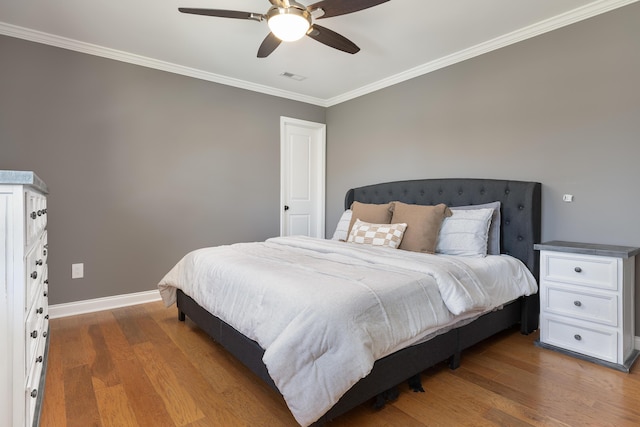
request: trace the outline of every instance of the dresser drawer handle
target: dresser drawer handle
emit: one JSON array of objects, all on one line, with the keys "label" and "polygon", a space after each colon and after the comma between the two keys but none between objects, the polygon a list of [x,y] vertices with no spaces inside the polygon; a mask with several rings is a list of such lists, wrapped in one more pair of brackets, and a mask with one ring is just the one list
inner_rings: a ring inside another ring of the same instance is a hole
[{"label": "dresser drawer handle", "polygon": [[580,307],[582,305],[581,301],[577,300],[575,302],[574,300],[574,304],[576,307]]},{"label": "dresser drawer handle", "polygon": [[42,216],[43,212],[42,210],[38,210],[37,212],[37,216]]},{"label": "dresser drawer handle", "polygon": [[581,267],[575,267],[574,270],[577,274],[578,273],[582,272],[582,271]]},{"label": "dresser drawer handle", "polygon": [[31,218],[35,220],[37,218],[37,214],[34,210],[30,215]]},{"label": "dresser drawer handle", "polygon": [[35,264],[37,265],[35,266],[42,265],[43,265],[43,260],[41,259],[37,260],[36,260]]},{"label": "dresser drawer handle", "polygon": [[38,394],[37,389],[34,389],[30,394],[30,395],[32,398],[36,398]]},{"label": "dresser drawer handle", "polygon": [[37,330],[35,330],[31,332],[30,336],[35,339],[36,337],[37,339],[38,334]]},{"label": "dresser drawer handle", "polygon": [[43,362],[43,358],[42,356],[38,356],[37,360],[36,358],[36,363],[41,363]]},{"label": "dresser drawer handle", "polygon": [[582,337],[578,334],[575,334],[574,337],[575,340],[580,341],[581,341]]},{"label": "dresser drawer handle", "polygon": [[46,338],[48,334],[47,335],[47,331],[44,331],[42,334],[43,337]]},{"label": "dresser drawer handle", "polygon": [[37,277],[37,271],[33,271],[30,275],[30,276],[32,279],[36,279]]},{"label": "dresser drawer handle", "polygon": [[36,312],[38,313],[36,314],[42,314],[44,311],[43,307],[39,307],[41,308],[38,308]]}]

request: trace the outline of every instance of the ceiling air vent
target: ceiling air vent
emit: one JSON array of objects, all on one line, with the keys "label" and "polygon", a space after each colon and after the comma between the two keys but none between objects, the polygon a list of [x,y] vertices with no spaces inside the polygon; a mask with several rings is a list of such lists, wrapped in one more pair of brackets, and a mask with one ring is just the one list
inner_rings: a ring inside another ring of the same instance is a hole
[{"label": "ceiling air vent", "polygon": [[298,75],[288,72],[284,72],[280,74],[280,75],[284,77],[298,81],[302,81],[306,79],[306,77]]}]

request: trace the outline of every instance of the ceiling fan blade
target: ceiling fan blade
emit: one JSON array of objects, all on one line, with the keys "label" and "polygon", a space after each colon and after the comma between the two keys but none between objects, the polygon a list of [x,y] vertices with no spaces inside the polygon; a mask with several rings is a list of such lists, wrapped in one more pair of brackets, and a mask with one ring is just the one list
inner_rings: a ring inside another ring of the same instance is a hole
[{"label": "ceiling fan blade", "polygon": [[225,18],[244,19],[248,19],[260,21],[264,19],[264,15],[256,13],[245,12],[239,11],[225,10],[213,9],[189,8],[178,8],[179,11],[183,13],[201,15],[219,17]]},{"label": "ceiling fan blade", "polygon": [[322,9],[325,14],[317,18],[319,19],[348,14],[369,8],[386,2],[390,0],[352,0],[348,1],[344,0],[323,0],[307,7],[308,10],[312,11],[318,9]]},{"label": "ceiling fan blade", "polygon": [[274,35],[271,31],[263,41],[259,48],[257,55],[258,58],[264,58],[270,55],[280,44],[281,40]]},{"label": "ceiling fan blade", "polygon": [[333,48],[349,53],[354,54],[361,50],[360,48],[352,42],[343,36],[333,31],[321,26],[314,24],[311,31],[306,35],[317,41]]}]

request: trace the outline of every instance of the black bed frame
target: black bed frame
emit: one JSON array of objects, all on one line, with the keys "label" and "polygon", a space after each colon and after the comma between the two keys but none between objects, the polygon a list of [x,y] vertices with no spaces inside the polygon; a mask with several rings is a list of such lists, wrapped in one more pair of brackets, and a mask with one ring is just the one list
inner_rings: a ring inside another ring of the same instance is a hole
[{"label": "black bed frame", "polygon": [[[345,207],[349,208],[353,201],[368,203],[384,203],[395,201],[423,205],[431,205],[442,203],[452,206],[474,205],[497,201],[501,201],[501,253],[508,254],[520,259],[538,279],[539,256],[533,245],[540,242],[541,226],[541,184],[534,182],[481,179],[425,179],[418,180],[390,182],[351,189],[346,194]],[[470,323],[437,336],[423,343],[403,349],[376,361],[370,374],[357,383],[322,417],[313,425],[321,425],[436,364],[449,359],[451,369],[459,367],[463,350],[499,332],[519,324],[522,334],[529,334],[538,328],[539,314],[539,295],[535,294],[515,301],[498,310],[486,314]],[[177,294],[178,318],[183,322],[187,316],[269,385],[278,391],[262,360],[264,350],[258,344],[208,312],[180,290]]]}]

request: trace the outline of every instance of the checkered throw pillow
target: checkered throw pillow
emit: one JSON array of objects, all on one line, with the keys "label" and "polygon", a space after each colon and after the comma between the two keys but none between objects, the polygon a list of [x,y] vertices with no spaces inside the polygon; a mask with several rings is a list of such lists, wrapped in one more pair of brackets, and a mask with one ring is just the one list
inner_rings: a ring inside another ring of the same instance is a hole
[{"label": "checkered throw pillow", "polygon": [[396,249],[400,244],[407,226],[407,223],[385,224],[374,224],[361,221],[356,219],[349,235],[348,242],[378,246],[384,246]]}]

